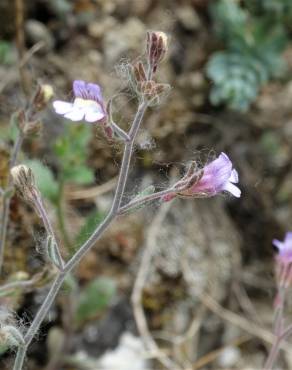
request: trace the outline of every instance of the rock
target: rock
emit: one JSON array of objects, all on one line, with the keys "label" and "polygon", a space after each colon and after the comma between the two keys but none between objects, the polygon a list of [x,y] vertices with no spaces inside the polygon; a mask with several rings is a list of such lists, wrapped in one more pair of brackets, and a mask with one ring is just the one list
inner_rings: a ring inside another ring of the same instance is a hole
[{"label": "rock", "polygon": [[236,347],[232,346],[228,346],[222,351],[218,358],[218,365],[223,368],[231,368],[236,365],[240,357],[240,350]]},{"label": "rock", "polygon": [[53,49],[54,45],[54,39],[51,33],[47,27],[42,23],[36,20],[30,19],[25,24],[25,30],[27,38],[27,39],[31,44],[35,44],[39,42],[43,42],[44,46],[40,51],[47,52]]},{"label": "rock", "polygon": [[131,5],[131,12],[135,15],[139,17],[145,15],[148,10],[150,9],[151,5],[151,0],[144,0],[142,1],[133,1]]},{"label": "rock", "polygon": [[[169,211],[164,221],[161,226],[161,230],[156,240],[157,246],[153,260],[152,268],[162,272],[164,276],[172,277],[173,278],[183,274],[189,289],[189,293],[192,297],[194,303],[197,295],[207,291],[215,299],[220,302],[225,299],[228,285],[232,279],[234,271],[240,263],[240,254],[239,252],[240,240],[234,227],[224,208],[224,203],[219,199],[212,199],[196,200],[196,202],[189,202],[180,199],[176,199],[175,204]],[[202,225],[213,232],[206,234],[205,229]],[[153,276],[154,272],[149,275]]]},{"label": "rock", "polygon": [[183,27],[184,28],[188,31],[196,31],[200,29],[201,27],[201,22],[199,17],[195,10],[191,6],[185,5],[186,6],[178,7],[177,10],[177,16],[178,20]]},{"label": "rock", "polygon": [[150,368],[148,362],[145,358],[145,349],[141,339],[132,335],[130,332],[125,332],[122,336],[118,347],[112,351],[106,352],[100,359],[98,368],[102,370],[110,370],[114,369],[125,370],[145,370]]},{"label": "rock", "polygon": [[117,62],[123,57],[129,58],[129,52],[141,50],[141,45],[144,41],[146,32],[144,24],[139,20],[134,18],[130,18],[126,23],[118,25],[111,30],[105,34],[103,41],[103,47],[105,55],[106,62],[112,65]]},{"label": "rock", "polygon": [[115,0],[96,0],[97,5],[99,9],[100,9],[103,14],[107,15],[111,14],[115,12],[117,7],[117,4]]},{"label": "rock", "polygon": [[64,351],[64,347],[66,339],[64,331],[61,328],[57,327],[52,327],[49,332],[47,339],[47,346],[49,354],[50,361],[51,363],[55,361],[56,361],[56,363],[62,354],[63,349]]},{"label": "rock", "polygon": [[90,23],[88,27],[88,32],[90,36],[99,39],[101,38],[108,32],[116,26],[117,22],[115,18],[110,16],[108,16],[104,18],[105,19],[95,21]]}]

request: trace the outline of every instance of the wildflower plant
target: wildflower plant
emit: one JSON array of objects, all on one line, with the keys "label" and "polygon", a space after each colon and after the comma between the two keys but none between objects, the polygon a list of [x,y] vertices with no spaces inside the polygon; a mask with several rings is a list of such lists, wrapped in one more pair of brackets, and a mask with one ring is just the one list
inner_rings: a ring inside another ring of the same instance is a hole
[{"label": "wildflower plant", "polygon": [[124,146],[123,155],[117,183],[111,207],[102,222],[97,225],[90,236],[67,261],[62,254],[62,249],[49,218],[40,192],[31,169],[24,165],[13,167],[11,171],[11,178],[18,192],[23,198],[31,203],[42,221],[47,232],[46,241],[47,257],[54,268],[55,276],[47,295],[29,326],[17,344],[18,348],[13,370],[22,370],[27,350],[52,306],[56,297],[66,278],[98,240],[116,218],[127,212],[135,210],[155,200],[159,202],[169,201],[177,196],[190,197],[210,197],[226,191],[237,197],[241,196],[239,188],[235,185],[238,181],[238,175],[227,155],[223,153],[216,159],[201,169],[197,170],[195,164],[191,164],[184,177],[173,185],[161,191],[156,192],[153,185],[138,194],[133,194],[133,199],[124,204],[124,195],[133,156],[136,138],[142,123],[145,113],[149,106],[156,104],[169,90],[169,85],[156,82],[156,73],[167,51],[167,36],[161,32],[148,32],[146,46],[146,62],[139,61],[129,65],[129,73],[131,77],[131,84],[137,98],[137,108],[136,113],[128,131],[123,130],[112,118],[111,110],[113,98],[106,105],[99,85],[78,80],[73,83],[73,87],[75,98],[73,102],[65,102],[58,100],[52,104],[56,112],[73,122],[83,121],[89,124],[102,127],[108,136],[122,142]]},{"label": "wildflower plant", "polygon": [[287,232],[283,241],[280,241],[276,239],[273,240],[273,244],[277,250],[277,254],[275,260],[277,287],[276,296],[274,302],[274,330],[275,339],[268,357],[264,366],[264,370],[269,370],[273,369],[280,349],[281,343],[289,337],[292,333],[292,324],[288,325],[285,321],[285,306],[287,293],[292,281],[292,232]]}]

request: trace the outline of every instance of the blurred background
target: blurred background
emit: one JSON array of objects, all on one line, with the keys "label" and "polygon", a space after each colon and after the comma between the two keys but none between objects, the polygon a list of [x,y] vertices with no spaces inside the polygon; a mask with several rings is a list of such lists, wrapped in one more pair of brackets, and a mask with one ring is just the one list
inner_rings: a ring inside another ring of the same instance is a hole
[{"label": "blurred background", "polygon": [[[117,122],[126,129],[135,112],[137,101],[128,86],[127,63],[145,55],[146,30],[165,31],[169,38],[168,56],[158,71],[158,81],[172,86],[169,96],[147,112],[137,143],[125,201],[150,184],[161,190],[179,177],[188,161],[196,160],[199,165],[204,165],[222,151],[228,154],[239,173],[242,196],[239,200],[224,195],[209,199],[178,199],[162,205],[155,204],[119,218],[85,258],[68,280],[29,351],[26,365],[28,370],[165,369],[260,369],[270,349],[275,289],[273,238],[283,239],[285,231],[291,229],[292,203],[291,141],[292,137],[292,2],[288,0],[41,0],[0,0],[0,183],[6,177],[9,154],[16,136],[15,113],[27,105],[38,83],[52,85],[55,99],[71,100],[72,96],[72,80],[81,79],[100,84],[106,101],[115,94],[114,115]],[[108,141],[101,129],[83,124],[73,124],[56,115],[50,105],[38,116],[39,130],[24,141],[20,162],[28,164],[34,171],[52,221],[62,242],[64,256],[69,257],[104,217],[111,204],[123,146]],[[12,290],[0,296],[0,306],[16,312],[23,330],[35,315],[48,290],[53,274],[44,252],[45,231],[34,210],[14,195],[10,207],[10,218],[1,283],[28,280],[33,282],[25,288]],[[1,370],[11,369],[14,353],[3,344],[0,348]],[[144,276],[138,293],[141,302],[133,308],[131,296],[138,272]],[[279,368],[292,368],[292,353],[286,346],[279,359]],[[140,263],[145,250],[151,258],[147,266]]]}]

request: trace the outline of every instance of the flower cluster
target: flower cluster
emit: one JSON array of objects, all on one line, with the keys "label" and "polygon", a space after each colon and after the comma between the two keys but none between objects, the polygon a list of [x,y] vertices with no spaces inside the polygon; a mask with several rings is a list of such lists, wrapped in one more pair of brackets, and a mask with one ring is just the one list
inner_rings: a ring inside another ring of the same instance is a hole
[{"label": "flower cluster", "polygon": [[173,186],[174,191],[171,193],[163,197],[162,200],[169,201],[177,196],[186,197],[192,197],[196,198],[201,197],[211,197],[216,195],[221,192],[226,191],[237,197],[241,197],[241,190],[234,184],[238,183],[238,172],[233,168],[232,163],[227,155],[222,152],[218,157],[203,168],[199,170],[195,170],[195,166],[192,166],[184,177]]}]

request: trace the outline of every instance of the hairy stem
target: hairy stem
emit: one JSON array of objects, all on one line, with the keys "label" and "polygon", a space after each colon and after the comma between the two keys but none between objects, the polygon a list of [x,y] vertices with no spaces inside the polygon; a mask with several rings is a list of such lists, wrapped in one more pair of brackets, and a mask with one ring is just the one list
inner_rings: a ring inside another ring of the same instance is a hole
[{"label": "hairy stem", "polygon": [[267,360],[264,366],[264,370],[271,370],[273,367],[278,355],[279,351],[281,348],[281,343],[289,337],[292,333],[292,325],[291,325],[277,338],[276,338],[274,342],[271,350]]},{"label": "hairy stem", "polygon": [[41,197],[40,195],[36,193],[34,199],[34,204],[42,220],[47,233],[49,235],[52,237],[56,246],[56,251],[58,255],[58,261],[60,261],[61,266],[64,267],[63,261],[58,243],[52,226],[50,220],[48,216]]},{"label": "hairy stem", "polygon": [[112,121],[111,124],[112,128],[113,128],[117,135],[126,141],[130,141],[130,138],[128,134],[116,124]]},{"label": "hairy stem", "polygon": [[175,189],[170,188],[170,189],[163,190],[155,193],[144,196],[139,197],[135,199],[134,199],[119,209],[119,214],[121,215],[125,213],[136,209],[152,201],[173,193]]},{"label": "hairy stem", "polygon": [[23,366],[24,360],[26,355],[26,351],[28,347],[50,309],[67,275],[80,261],[87,252],[96,242],[118,214],[119,208],[123,197],[124,191],[128,176],[130,164],[133,152],[133,146],[147,106],[147,102],[142,102],[139,106],[131,127],[129,134],[130,141],[125,144],[124,152],[117,186],[112,206],[108,214],[104,220],[96,229],[90,237],[64,266],[63,270],[58,273],[53,283],[45,300],[41,306],[36,316],[24,337],[25,345],[19,348],[17,354],[13,370],[21,370]]},{"label": "hairy stem", "polygon": [[[278,295],[279,303],[275,313],[274,326],[274,331],[275,337],[271,350],[267,359],[264,366],[264,370],[271,370],[273,367],[278,355],[280,349],[280,345],[281,343],[286,337],[287,336],[285,330],[283,333],[282,329],[284,318],[284,306],[286,290],[284,285],[282,284],[278,289]],[[290,333],[290,331],[288,327],[288,336]]]},{"label": "hairy stem", "polygon": [[[6,240],[7,231],[9,219],[9,211],[10,207],[11,195],[9,194],[4,194],[3,202],[2,206],[0,232],[0,273],[2,268],[4,255],[4,251]],[[11,168],[14,167],[17,161],[18,154],[20,150],[23,140],[23,136],[20,132],[14,144],[9,164],[9,171],[7,189],[10,189],[12,185],[12,178],[10,172]]]}]

